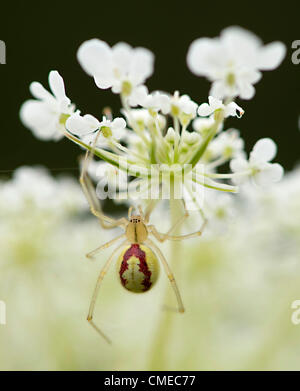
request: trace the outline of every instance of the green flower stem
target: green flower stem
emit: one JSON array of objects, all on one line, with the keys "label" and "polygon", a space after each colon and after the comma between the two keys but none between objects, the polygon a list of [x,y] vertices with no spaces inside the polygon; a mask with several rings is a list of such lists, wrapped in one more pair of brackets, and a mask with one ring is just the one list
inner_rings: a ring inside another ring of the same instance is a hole
[{"label": "green flower stem", "polygon": [[221,112],[215,112],[214,116],[215,120],[214,124],[208,132],[207,136],[206,137],[200,145],[199,149],[198,149],[194,155],[188,163],[192,165],[193,168],[199,161],[205,152],[212,139],[213,139],[217,132],[221,123],[223,122],[224,118],[224,114],[221,110]]},{"label": "green flower stem", "polygon": [[[126,172],[131,175],[137,177],[150,177],[151,175],[149,170],[145,167],[139,167],[133,162],[128,159],[105,150],[98,148],[93,150],[94,155]],[[76,137],[70,134],[69,132],[65,131],[64,134],[70,140],[84,148],[90,151],[92,150],[92,147]],[[132,170],[134,166],[135,170]],[[138,171],[140,168],[141,172]]]},{"label": "green flower stem", "polygon": [[208,177],[204,176],[200,178],[199,177],[193,178],[193,180],[194,182],[199,184],[205,187],[213,189],[220,191],[235,193],[236,193],[240,190],[239,189],[237,186],[228,185],[223,183],[219,183],[212,180]]},{"label": "green flower stem", "polygon": [[[168,365],[168,361],[167,357],[172,326],[177,317],[185,315],[177,312],[166,309],[161,311],[154,337],[154,341],[152,343],[152,348],[149,354],[149,364],[147,367],[151,370],[162,370],[166,369]],[[178,241],[170,241],[170,249],[168,262],[177,280],[180,275],[180,260],[181,258],[180,253],[182,244]],[[182,208],[182,201],[174,198],[174,183],[171,183],[170,213],[171,215],[171,225],[175,224],[183,213]],[[170,306],[170,303],[174,303],[174,293],[170,286],[169,281],[166,281],[165,291],[163,296],[163,300],[162,304],[165,306]],[[180,234],[180,227],[178,227],[174,233],[176,235]],[[173,308],[175,306],[171,304]]]},{"label": "green flower stem", "polygon": [[138,159],[143,161],[143,162],[148,164],[148,159],[145,157],[134,151],[130,150],[126,147],[122,145],[118,142],[116,140],[112,140],[112,145],[113,145],[119,149],[121,151],[129,155],[131,154],[132,155]]},{"label": "green flower stem", "polygon": [[133,130],[141,137],[145,144],[146,145],[149,147],[150,145],[149,140],[148,140],[140,129],[133,116],[131,112],[131,110],[127,102],[126,98],[121,95],[121,103],[128,118]]},{"label": "green flower stem", "polygon": [[179,142],[180,138],[179,127],[180,127],[178,118],[175,116],[173,117],[175,134],[174,147],[174,156],[173,161],[174,163],[178,163],[179,157]]},{"label": "green flower stem", "polygon": [[182,126],[181,135],[179,146],[179,153],[182,146],[183,142],[186,131],[187,125],[183,125],[185,126]]},{"label": "green flower stem", "polygon": [[230,160],[229,158],[221,156],[221,157],[213,161],[207,165],[208,169],[210,169],[210,170],[220,166],[224,164],[229,160]]},{"label": "green flower stem", "polygon": [[209,173],[203,174],[206,176],[211,178],[222,179],[232,179],[233,177],[242,176],[247,176],[253,172],[249,169],[242,172],[227,174],[219,173],[221,174],[215,173]]}]

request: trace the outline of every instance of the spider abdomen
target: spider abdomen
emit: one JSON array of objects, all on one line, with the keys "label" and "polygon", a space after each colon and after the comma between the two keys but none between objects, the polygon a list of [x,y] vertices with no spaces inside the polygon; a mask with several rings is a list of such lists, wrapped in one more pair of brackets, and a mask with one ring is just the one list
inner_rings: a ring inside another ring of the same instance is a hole
[{"label": "spider abdomen", "polygon": [[124,249],[119,257],[118,268],[121,283],[125,289],[135,293],[141,293],[149,290],[154,285],[157,280],[159,272],[159,264],[156,256],[149,247],[135,243],[128,246]]}]

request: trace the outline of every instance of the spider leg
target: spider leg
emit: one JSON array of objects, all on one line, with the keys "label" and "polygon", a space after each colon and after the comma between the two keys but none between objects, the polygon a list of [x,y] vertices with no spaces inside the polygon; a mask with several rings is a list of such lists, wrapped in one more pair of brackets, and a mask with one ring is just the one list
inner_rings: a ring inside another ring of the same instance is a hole
[{"label": "spider leg", "polygon": [[[177,235],[169,235],[170,229],[168,233],[160,233],[152,224],[147,227],[149,230],[158,241],[163,242],[166,240],[170,240],[177,241],[183,240],[196,237],[201,236],[205,227],[207,223],[207,220],[204,220],[199,230],[195,232],[189,234]],[[173,231],[174,227],[172,227]]]},{"label": "spider leg", "polygon": [[158,246],[157,246],[149,239],[145,240],[145,244],[148,244],[151,249],[152,247],[157,254],[163,265],[165,271],[172,287],[174,291],[177,300],[178,306],[178,312],[182,313],[185,311],[184,308],[180,293],[173,274],[169,265],[166,259],[161,251]]},{"label": "spider leg", "polygon": [[119,219],[114,219],[103,214],[101,206],[94,187],[92,182],[88,174],[88,168],[89,164],[93,157],[93,151],[97,142],[98,138],[100,134],[100,130],[94,140],[91,151],[87,150],[82,167],[80,179],[80,183],[82,187],[84,193],[88,201],[90,208],[91,212],[98,218],[101,225],[104,229],[109,229],[116,226],[127,226],[127,221],[124,217]]},{"label": "spider leg", "polygon": [[122,238],[126,236],[125,233],[124,233],[98,247],[94,250],[86,254],[86,257],[90,259],[93,259],[96,254],[101,251],[109,247],[115,243],[117,241]]},{"label": "spider leg", "polygon": [[168,233],[159,233],[156,229],[154,225],[148,225],[147,227],[159,241],[162,241],[167,240],[163,237],[169,236],[176,228],[182,224],[185,219],[189,217],[189,214],[186,208],[184,201],[183,202],[185,212],[171,227],[167,232]]},{"label": "spider leg", "polygon": [[144,221],[147,225],[148,224],[150,217],[150,216],[158,201],[159,200],[151,200],[146,208],[144,216]]},{"label": "spider leg", "polygon": [[142,208],[142,206],[140,205],[138,205],[138,209],[141,217],[144,221],[144,214]]},{"label": "spider leg", "polygon": [[132,218],[131,217],[132,212],[133,208],[133,206],[130,206],[128,210],[128,219]]},{"label": "spider leg", "polygon": [[182,200],[185,213],[184,214],[184,215],[179,218],[175,223],[166,233],[162,233],[158,231],[154,225],[151,225],[147,226],[148,229],[158,241],[163,242],[166,240],[171,240],[178,241],[187,239],[195,237],[201,236],[205,227],[207,223],[207,219],[203,216],[202,216],[204,220],[200,229],[200,230],[190,234],[178,235],[171,235],[171,234],[176,228],[182,224],[185,219],[189,217],[189,213],[186,207],[184,200]]},{"label": "spider leg", "polygon": [[96,301],[98,295],[99,289],[103,280],[103,279],[107,272],[115,254],[127,241],[125,241],[120,244],[113,252],[102,268],[98,277],[89,308],[87,319],[90,325],[109,343],[111,343],[111,341],[101,330],[94,322],[93,319],[94,312]]}]

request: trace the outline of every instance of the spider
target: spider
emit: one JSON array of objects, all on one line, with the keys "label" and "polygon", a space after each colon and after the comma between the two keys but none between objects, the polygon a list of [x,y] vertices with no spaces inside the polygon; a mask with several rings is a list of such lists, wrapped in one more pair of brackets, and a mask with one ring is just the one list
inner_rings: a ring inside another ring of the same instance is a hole
[{"label": "spider", "polygon": [[90,325],[110,344],[111,341],[94,322],[93,318],[96,301],[101,284],[117,252],[121,250],[119,255],[117,264],[121,285],[127,290],[136,293],[140,293],[148,291],[155,283],[158,277],[159,271],[159,261],[161,262],[176,296],[178,307],[178,312],[183,313],[184,308],[180,293],[173,274],[166,259],[160,249],[150,238],[151,235],[161,243],[167,240],[173,240],[177,241],[200,236],[202,233],[206,224],[206,220],[204,220],[199,231],[193,233],[182,235],[172,235],[172,232],[190,215],[184,205],[185,212],[169,230],[167,233],[162,233],[157,230],[154,225],[149,224],[150,215],[156,203],[150,202],[144,214],[140,205],[138,208],[139,214],[132,214],[133,206],[128,209],[128,219],[124,217],[116,219],[104,215],[94,187],[88,173],[88,167],[89,163],[93,158],[93,153],[97,140],[97,136],[101,133],[99,131],[90,150],[87,150],[82,167],[80,182],[90,207],[91,213],[98,218],[100,223],[103,228],[108,229],[119,226],[124,229],[123,233],[92,251],[85,255],[91,260],[96,254],[123,239],[120,245],[116,247],[100,271],[92,297],[88,313],[87,319]]}]

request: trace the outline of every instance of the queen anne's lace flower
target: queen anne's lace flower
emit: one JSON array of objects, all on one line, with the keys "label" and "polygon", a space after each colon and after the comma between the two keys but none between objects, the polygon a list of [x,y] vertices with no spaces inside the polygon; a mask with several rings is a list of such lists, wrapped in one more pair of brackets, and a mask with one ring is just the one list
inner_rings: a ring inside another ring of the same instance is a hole
[{"label": "queen anne's lace flower", "polygon": [[57,71],[51,71],[49,74],[49,84],[52,94],[45,89],[39,82],[33,82],[30,86],[30,91],[36,100],[31,99],[25,102],[22,106],[20,112],[20,116],[22,121],[34,134],[38,138],[45,140],[58,140],[62,138],[66,120],[75,110],[74,105],[71,105],[70,99],[66,96],[65,92],[64,81]]},{"label": "queen anne's lace flower", "polygon": [[269,163],[276,156],[277,148],[273,140],[266,138],[259,140],[254,146],[248,161],[246,159],[242,158],[233,159],[230,163],[231,170],[237,175],[233,176],[233,182],[240,184],[246,182],[250,177],[257,185],[264,186],[268,186],[274,182],[278,182],[283,176],[283,169],[281,165],[277,163]]},{"label": "queen anne's lace flower", "polygon": [[93,39],[83,43],[80,47],[77,54],[78,60],[82,67],[89,75],[93,77],[97,86],[102,89],[112,88],[113,93],[120,93],[124,96],[128,97],[133,100],[135,105],[136,98],[135,95],[139,93],[139,87],[152,75],[153,71],[154,56],[148,49],[142,48],[133,48],[128,44],[121,42],[115,45],[111,48],[107,43],[98,39]]},{"label": "queen anne's lace flower", "polygon": [[[176,183],[182,183],[183,187],[181,195],[188,206],[195,210],[202,210],[202,189],[206,188],[233,193],[239,189],[226,181],[230,179],[240,183],[251,177],[258,183],[267,183],[280,179],[282,172],[281,166],[269,163],[262,150],[269,147],[270,141],[257,143],[248,162],[244,157],[244,143],[237,130],[223,130],[226,118],[230,116],[241,117],[245,111],[232,100],[238,95],[246,73],[260,77],[259,69],[271,69],[279,64],[284,50],[279,42],[264,47],[256,37],[242,30],[234,28],[225,30],[220,39],[212,40],[207,39],[193,44],[188,56],[188,62],[192,64],[192,69],[209,76],[213,82],[213,89],[220,83],[229,83],[234,92],[224,93],[225,100],[223,101],[212,95],[200,106],[187,95],[181,95],[176,91],[173,95],[157,90],[150,93],[143,83],[153,72],[153,54],[146,49],[140,48],[135,49],[124,43],[119,43],[111,48],[105,42],[94,39],[83,43],[78,50],[78,59],[85,71],[94,78],[98,88],[112,88],[112,92],[120,94],[122,106],[121,111],[125,118],[112,119],[109,108],[103,111],[106,116],[101,121],[89,114],[83,115],[70,104],[70,100],[66,97],[62,80],[57,73],[50,73],[50,86],[54,96],[49,93],[38,83],[33,83],[31,88],[35,96],[41,100],[32,105],[36,110],[36,115],[41,120],[35,122],[33,127],[32,115],[23,115],[30,110],[23,107],[21,113],[25,124],[38,132],[43,133],[43,126],[50,124],[59,135],[63,134],[82,147],[89,150],[94,145],[93,155],[107,162],[102,168],[108,183],[121,172],[133,178],[128,187],[128,199],[148,197],[153,198],[152,185],[158,190],[154,197],[165,198],[163,191],[168,190],[167,177]],[[234,173],[217,172],[218,167],[230,162]],[[201,54],[204,58],[199,58],[199,46]],[[249,78],[251,86],[254,79]],[[47,121],[50,115],[53,121]],[[47,108],[48,118],[44,112]],[[195,119],[197,112],[200,117]],[[96,136],[97,143],[93,144]]]},{"label": "queen anne's lace flower", "polygon": [[272,70],[279,66],[285,55],[286,50],[284,45],[280,42],[276,42],[263,46],[262,42],[257,36],[250,32],[239,27],[229,27],[222,31],[220,38],[201,38],[194,41],[191,45],[188,52],[187,61],[189,67],[192,72],[199,76],[205,76],[213,83],[209,94],[221,99],[239,96],[243,99],[250,99],[254,96],[255,92],[253,85],[259,81],[261,77],[261,70]]}]

